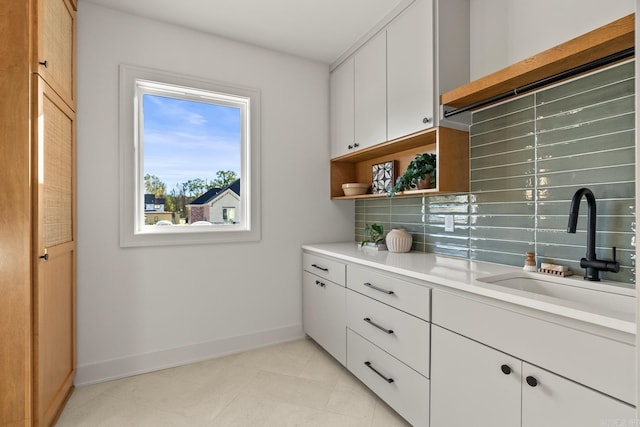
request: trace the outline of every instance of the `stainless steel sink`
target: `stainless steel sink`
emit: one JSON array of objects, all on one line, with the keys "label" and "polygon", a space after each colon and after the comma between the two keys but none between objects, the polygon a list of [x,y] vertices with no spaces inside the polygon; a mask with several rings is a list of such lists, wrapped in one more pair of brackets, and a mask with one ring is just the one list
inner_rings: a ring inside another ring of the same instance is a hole
[{"label": "stainless steel sink", "polygon": [[502,291],[593,313],[631,322],[635,322],[635,314],[636,306],[634,289],[611,282],[587,282],[577,277],[557,277],[539,273],[531,273],[523,271],[480,278],[476,280]]}]

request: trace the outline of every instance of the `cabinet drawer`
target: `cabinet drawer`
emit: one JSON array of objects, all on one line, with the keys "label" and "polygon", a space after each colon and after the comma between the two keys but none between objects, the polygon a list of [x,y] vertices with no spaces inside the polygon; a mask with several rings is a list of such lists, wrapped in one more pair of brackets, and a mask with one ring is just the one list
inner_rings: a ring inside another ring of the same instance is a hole
[{"label": "cabinet drawer", "polygon": [[428,426],[429,416],[429,380],[385,352],[351,330],[347,328],[347,368],[382,399],[414,426]]},{"label": "cabinet drawer", "polygon": [[512,311],[480,302],[444,291],[436,290],[434,294],[433,315],[433,323],[502,351],[631,404],[635,403],[635,346]]},{"label": "cabinet drawer", "polygon": [[382,274],[375,270],[350,265],[348,269],[347,280],[347,287],[389,305],[420,318],[426,320],[430,320],[430,288],[402,280],[388,275]]},{"label": "cabinet drawer", "polygon": [[429,378],[429,361],[430,323],[381,303],[368,297],[347,289],[347,326],[376,345],[419,372]]},{"label": "cabinet drawer", "polygon": [[345,286],[345,277],[346,267],[344,263],[328,258],[308,253],[303,253],[303,269],[321,277],[322,277],[342,286]]}]

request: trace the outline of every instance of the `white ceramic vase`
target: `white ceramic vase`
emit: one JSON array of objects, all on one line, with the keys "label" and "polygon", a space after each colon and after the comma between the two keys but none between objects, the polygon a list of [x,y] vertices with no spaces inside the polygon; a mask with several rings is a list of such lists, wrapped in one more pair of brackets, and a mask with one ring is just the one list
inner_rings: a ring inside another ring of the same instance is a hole
[{"label": "white ceramic vase", "polygon": [[401,253],[410,251],[412,244],[412,235],[402,228],[393,229],[387,234],[386,239],[386,244],[388,251]]}]

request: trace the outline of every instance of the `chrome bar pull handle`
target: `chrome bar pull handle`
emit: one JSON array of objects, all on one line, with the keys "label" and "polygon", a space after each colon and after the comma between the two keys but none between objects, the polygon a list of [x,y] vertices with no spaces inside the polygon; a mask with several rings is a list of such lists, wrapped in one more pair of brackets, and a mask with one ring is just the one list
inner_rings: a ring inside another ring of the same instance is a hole
[{"label": "chrome bar pull handle", "polygon": [[388,295],[393,295],[394,293],[394,291],[386,290],[379,287],[375,286],[368,282],[365,282],[364,285],[380,292],[384,293]]},{"label": "chrome bar pull handle", "polygon": [[388,378],[386,377],[378,371],[372,366],[371,362],[367,361],[363,363],[370,369],[383,379],[389,384],[394,382],[394,379],[392,378]]},{"label": "chrome bar pull handle", "polygon": [[373,326],[388,334],[393,334],[394,332],[393,330],[389,329],[387,329],[377,324],[370,319],[370,318],[367,317],[363,319],[363,320]]}]

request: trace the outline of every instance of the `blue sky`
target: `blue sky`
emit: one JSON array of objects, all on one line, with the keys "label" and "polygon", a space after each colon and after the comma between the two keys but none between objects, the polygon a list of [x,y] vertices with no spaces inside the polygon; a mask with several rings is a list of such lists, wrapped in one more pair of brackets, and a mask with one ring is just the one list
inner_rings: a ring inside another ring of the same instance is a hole
[{"label": "blue sky", "polygon": [[143,98],[144,124],[144,173],[158,176],[166,185],[166,190],[169,194],[177,183],[196,178],[206,179],[210,181],[216,178],[216,172],[220,170],[233,170],[240,177],[240,123],[240,109],[238,108],[145,94]]}]

